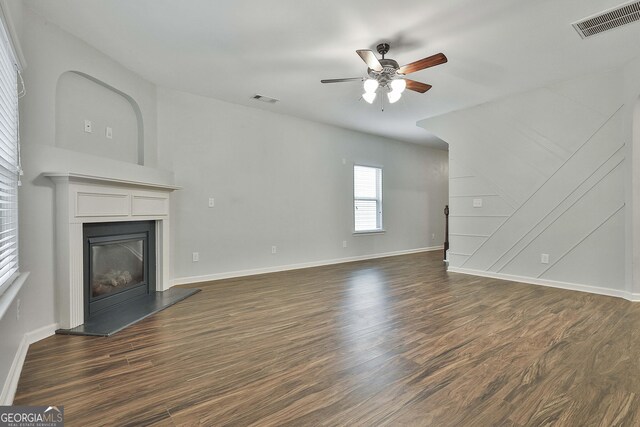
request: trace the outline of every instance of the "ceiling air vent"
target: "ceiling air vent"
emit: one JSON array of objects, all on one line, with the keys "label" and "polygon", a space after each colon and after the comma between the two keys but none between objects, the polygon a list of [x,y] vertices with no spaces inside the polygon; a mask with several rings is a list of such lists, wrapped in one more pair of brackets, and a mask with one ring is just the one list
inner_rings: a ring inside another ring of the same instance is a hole
[{"label": "ceiling air vent", "polygon": [[273,98],[272,98],[258,94],[256,94],[250,98],[263,102],[267,103],[274,104],[280,100]]},{"label": "ceiling air vent", "polygon": [[582,38],[586,38],[633,22],[640,20],[640,1],[636,1],[627,3],[592,16],[572,24],[575,29]]}]

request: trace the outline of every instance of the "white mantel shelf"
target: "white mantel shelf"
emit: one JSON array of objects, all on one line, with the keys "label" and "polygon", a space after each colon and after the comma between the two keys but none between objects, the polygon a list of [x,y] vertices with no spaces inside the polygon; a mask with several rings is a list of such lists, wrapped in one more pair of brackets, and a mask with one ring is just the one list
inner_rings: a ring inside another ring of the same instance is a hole
[{"label": "white mantel shelf", "polygon": [[46,172],[41,175],[55,182],[56,226],[56,264],[57,321],[61,328],[68,329],[84,324],[84,306],[85,294],[83,274],[83,225],[89,223],[132,221],[154,221],[156,237],[156,290],[161,291],[167,290],[170,286],[170,194],[181,187],[166,184],[146,182],[67,172]]},{"label": "white mantel shelf", "polygon": [[180,190],[182,187],[164,184],[128,180],[90,175],[65,172],[46,172],[41,175],[50,178],[59,178],[68,179],[69,181],[90,182],[112,185],[118,185],[139,187],[143,187],[161,190],[170,191]]}]

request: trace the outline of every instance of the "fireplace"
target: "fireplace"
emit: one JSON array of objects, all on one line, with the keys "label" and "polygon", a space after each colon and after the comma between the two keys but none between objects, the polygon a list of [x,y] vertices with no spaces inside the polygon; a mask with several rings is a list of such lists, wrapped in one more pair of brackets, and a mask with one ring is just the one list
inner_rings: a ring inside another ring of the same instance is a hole
[{"label": "fireplace", "polygon": [[156,290],[156,268],[155,221],[131,221],[123,222],[85,223],[83,227],[84,315],[86,321],[92,317],[110,310],[117,310],[119,305],[144,295],[148,295]]},{"label": "fireplace", "polygon": [[55,184],[56,214],[56,299],[58,328],[55,333],[70,335],[109,336],[196,293],[199,289],[172,288],[169,278],[170,242],[170,193],[180,187],[160,183],[136,181],[66,172],[48,172],[43,175],[52,179]]},{"label": "fireplace", "polygon": [[[42,174],[55,182],[55,201],[56,213],[55,217],[56,253],[56,303],[57,321],[61,329],[68,330],[76,328],[84,324],[89,297],[85,266],[84,235],[85,225],[113,223],[117,225],[134,222],[154,222],[155,232],[148,232],[149,239],[153,236],[155,250],[151,249],[151,240],[147,253],[156,258],[149,262],[148,282],[150,297],[155,293],[165,294],[171,287],[169,270],[170,248],[170,193],[180,188],[175,186],[156,182],[133,181],[122,179],[67,172],[49,172]],[[115,292],[108,296],[103,296],[105,302],[120,299],[119,292]],[[114,313],[109,310],[103,310],[108,316]],[[113,317],[122,318],[121,312]]]}]

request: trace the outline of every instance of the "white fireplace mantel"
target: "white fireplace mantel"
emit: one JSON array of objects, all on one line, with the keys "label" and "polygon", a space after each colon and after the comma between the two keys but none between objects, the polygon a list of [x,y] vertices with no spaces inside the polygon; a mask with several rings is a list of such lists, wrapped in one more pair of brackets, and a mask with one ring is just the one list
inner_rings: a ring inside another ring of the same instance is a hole
[{"label": "white fireplace mantel", "polygon": [[84,324],[83,244],[83,223],[129,221],[156,221],[156,290],[163,291],[170,288],[169,266],[170,238],[170,193],[180,187],[162,184],[133,181],[81,174],[58,172],[43,173],[55,183],[56,279],[56,293],[58,320],[60,327],[66,329]]}]

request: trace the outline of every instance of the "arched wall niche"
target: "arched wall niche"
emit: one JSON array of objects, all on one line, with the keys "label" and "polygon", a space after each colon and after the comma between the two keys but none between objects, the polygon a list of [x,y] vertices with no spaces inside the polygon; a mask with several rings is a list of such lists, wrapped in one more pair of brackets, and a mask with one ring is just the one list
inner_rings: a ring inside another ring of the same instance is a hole
[{"label": "arched wall niche", "polygon": [[[139,105],[131,96],[108,84],[94,77],[82,72],[71,70],[61,74],[57,81],[56,92],[56,146],[62,148],[129,163],[144,165],[144,127],[142,115]],[[86,130],[85,121],[91,121],[91,133]]]}]

